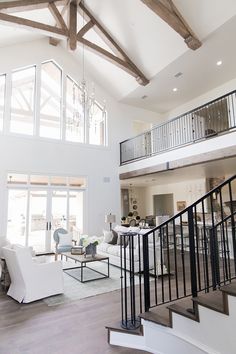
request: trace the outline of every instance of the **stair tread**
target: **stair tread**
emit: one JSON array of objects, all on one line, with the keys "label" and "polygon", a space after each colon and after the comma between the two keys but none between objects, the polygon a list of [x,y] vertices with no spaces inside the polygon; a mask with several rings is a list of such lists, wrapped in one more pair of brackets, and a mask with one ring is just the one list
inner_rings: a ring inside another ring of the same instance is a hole
[{"label": "stair tread", "polygon": [[222,286],[220,290],[221,290],[221,291],[233,296],[236,296],[236,282],[233,282],[233,283],[226,285]]},{"label": "stair tread", "polygon": [[140,318],[159,324],[166,327],[171,327],[171,324],[169,312],[167,308],[157,311],[151,310],[147,312],[140,314]]},{"label": "stair tread", "polygon": [[143,334],[143,330],[142,325],[137,329],[131,329],[133,330],[126,329],[121,327],[121,323],[119,322],[115,322],[111,324],[110,324],[105,327],[106,329],[118,332],[131,334],[133,335],[142,336]]},{"label": "stair tread", "polygon": [[193,312],[188,311],[188,309],[193,309],[190,307],[182,306],[178,304],[174,304],[169,306],[168,305],[169,310],[183,316],[192,320],[197,321],[199,322],[199,318],[197,314],[191,313]]},{"label": "stair tread", "polygon": [[223,297],[221,291],[218,290],[204,294],[202,294],[194,298],[193,299],[194,302],[200,305],[208,308],[215,311],[226,314],[226,312],[224,306]]}]

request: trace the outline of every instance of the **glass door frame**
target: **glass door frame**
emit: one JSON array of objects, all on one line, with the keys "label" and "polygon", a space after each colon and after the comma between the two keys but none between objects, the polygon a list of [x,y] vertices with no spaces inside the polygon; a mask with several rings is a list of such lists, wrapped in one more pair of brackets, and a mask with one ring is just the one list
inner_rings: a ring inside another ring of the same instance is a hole
[{"label": "glass door frame", "polygon": [[16,184],[11,186],[7,184],[6,217],[6,233],[7,235],[8,219],[9,190],[23,190],[27,192],[26,211],[26,216],[25,221],[26,225],[25,238],[25,246],[28,246],[29,242],[30,206],[30,193],[33,191],[46,191],[46,212],[45,235],[45,251],[39,252],[40,253],[51,253],[54,251],[51,246],[53,241],[52,218],[52,203],[53,191],[61,191],[66,192],[66,196],[67,200],[66,205],[66,229],[68,230],[69,226],[70,206],[70,192],[83,192],[83,230],[85,226],[86,215],[87,211],[86,204],[86,188],[78,188],[67,186],[44,185],[44,186],[24,184],[26,185],[23,185]]}]

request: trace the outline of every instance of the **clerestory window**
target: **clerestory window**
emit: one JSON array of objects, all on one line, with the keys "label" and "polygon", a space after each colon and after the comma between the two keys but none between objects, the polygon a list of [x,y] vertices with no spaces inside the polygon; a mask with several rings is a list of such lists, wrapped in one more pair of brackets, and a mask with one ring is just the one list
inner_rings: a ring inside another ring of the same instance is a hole
[{"label": "clerestory window", "polygon": [[[107,114],[105,108],[96,101],[93,94],[90,97],[77,82],[63,71],[53,59],[39,64],[16,70],[10,73],[0,75],[0,131],[18,134],[34,136],[50,139],[54,139],[77,143],[84,143],[103,146],[106,146],[107,142],[106,136]],[[5,92],[11,93],[11,96],[6,98]]]}]

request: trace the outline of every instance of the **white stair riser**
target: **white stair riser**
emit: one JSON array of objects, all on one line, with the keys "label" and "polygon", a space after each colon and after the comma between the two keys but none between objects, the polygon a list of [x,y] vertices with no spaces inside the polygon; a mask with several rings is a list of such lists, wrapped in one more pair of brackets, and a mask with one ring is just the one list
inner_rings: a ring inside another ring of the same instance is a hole
[{"label": "white stair riser", "polygon": [[145,344],[144,337],[142,336],[133,335],[131,334],[114,331],[110,331],[110,344],[115,345],[122,346],[130,348],[138,349],[142,349],[145,350]]},{"label": "white stair riser", "polygon": [[236,336],[235,332],[236,324],[236,298],[228,295],[229,311],[229,316],[223,314],[199,305],[199,312],[200,322],[191,321],[187,319],[180,315],[173,314],[173,329],[177,331],[183,337],[187,338],[191,338],[214,350],[213,353],[228,354],[236,354]]},{"label": "white stair riser", "polygon": [[166,327],[147,321],[143,321],[144,332],[145,342],[146,347],[153,353],[164,354],[208,354],[208,352],[199,348],[193,344],[180,337],[170,328]]}]

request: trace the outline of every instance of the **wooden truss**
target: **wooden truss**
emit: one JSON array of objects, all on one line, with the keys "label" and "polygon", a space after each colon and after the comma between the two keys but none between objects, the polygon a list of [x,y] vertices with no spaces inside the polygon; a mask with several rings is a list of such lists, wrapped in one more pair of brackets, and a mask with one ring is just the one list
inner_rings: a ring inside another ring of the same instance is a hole
[{"label": "wooden truss", "polygon": [[183,37],[185,42],[190,49],[195,50],[199,48],[202,44],[190,27],[184,19],[174,4],[172,0],[140,0],[167,23],[171,27],[178,33]]},{"label": "wooden truss", "polygon": [[[136,78],[140,85],[147,85],[149,81],[114,39],[102,25],[86,7],[84,1],[78,0],[18,0],[16,1],[8,1],[0,2],[0,21],[11,25],[33,30],[49,36],[50,44],[57,45],[60,40],[67,40],[69,49],[74,51],[77,47],[78,43],[82,45],[87,49],[91,51],[122,69],[129,74]],[[171,0],[140,0],[154,11],[173,28],[184,37],[186,43],[192,49],[197,49],[201,43],[183,19]],[[47,8],[55,20],[55,25],[49,25],[44,23],[31,20],[17,16],[15,13],[20,12],[33,10]],[[111,52],[94,43],[88,40],[84,37],[87,32],[92,29],[101,37],[105,44],[109,47]],[[87,23],[77,32],[78,12]]]}]

